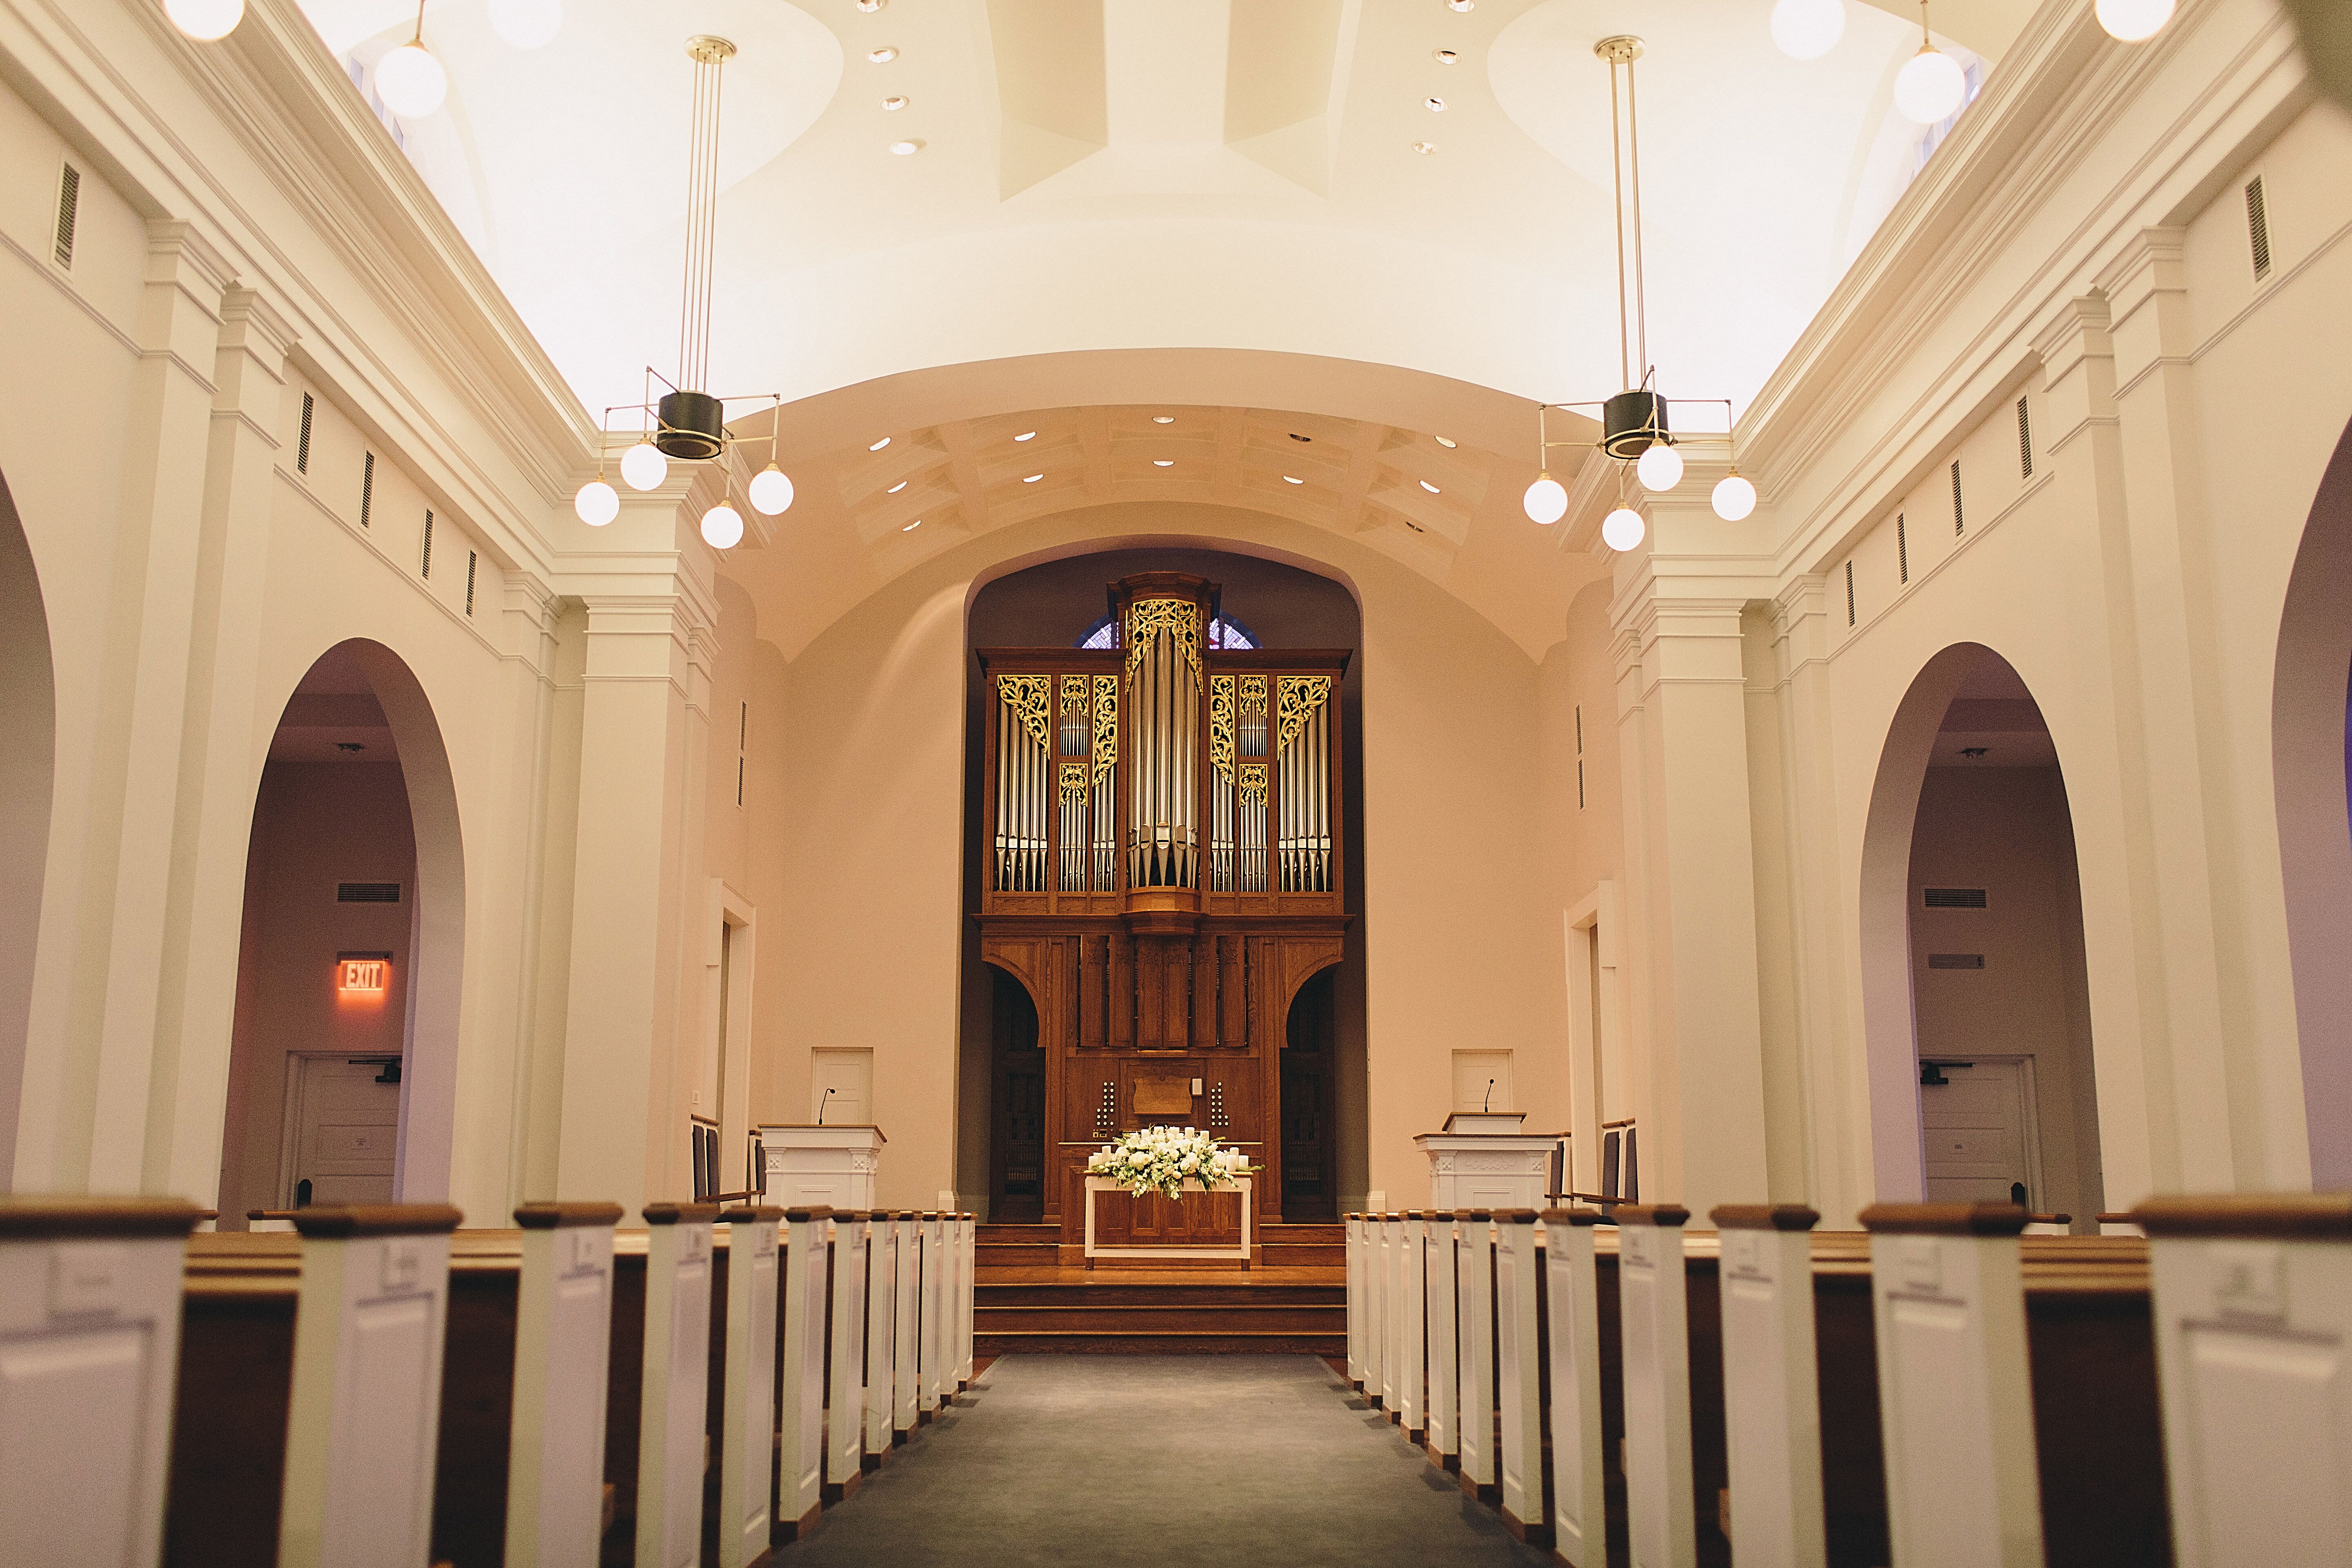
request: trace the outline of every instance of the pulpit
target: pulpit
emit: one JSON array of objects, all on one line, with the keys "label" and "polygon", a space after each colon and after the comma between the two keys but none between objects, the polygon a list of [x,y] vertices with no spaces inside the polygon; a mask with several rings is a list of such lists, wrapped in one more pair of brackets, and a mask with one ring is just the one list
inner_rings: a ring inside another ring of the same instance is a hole
[{"label": "pulpit", "polygon": [[763,1125],[758,1129],[761,1146],[766,1201],[789,1207],[825,1205],[837,1209],[868,1211],[876,1206],[875,1193],[879,1157],[885,1138],[878,1127],[868,1125]]},{"label": "pulpit", "polygon": [[1552,1158],[1565,1134],[1492,1130],[1517,1127],[1525,1120],[1522,1112],[1464,1112],[1449,1116],[1443,1131],[1417,1135],[1414,1142],[1430,1161],[1432,1206],[1440,1209],[1540,1209],[1551,1206]]}]

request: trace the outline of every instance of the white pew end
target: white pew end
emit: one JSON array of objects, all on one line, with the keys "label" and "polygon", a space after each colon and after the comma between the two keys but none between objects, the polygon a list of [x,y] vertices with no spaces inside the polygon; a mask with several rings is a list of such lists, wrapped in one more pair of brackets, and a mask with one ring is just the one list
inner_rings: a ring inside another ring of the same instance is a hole
[{"label": "white pew end", "polygon": [[447,1205],[320,1206],[300,1211],[296,1222],[302,1242],[278,1551],[279,1568],[331,1568],[344,1563],[426,1564],[429,1554],[447,1300],[448,1237],[463,1216]]},{"label": "white pew end", "polygon": [[1804,1205],[1721,1205],[1710,1212],[1720,1238],[1719,1285],[1731,1542],[1734,1559],[1745,1568],[1820,1568],[1826,1560],[1818,1374],[1810,1233],[1820,1215]]},{"label": "white pew end", "polygon": [[5,1520],[5,1560],[38,1567],[151,1568],[160,1558],[182,1320],[181,1290],[187,1237],[204,1211],[178,1199],[0,1197],[0,1520]]},{"label": "white pew end", "polygon": [[1601,1384],[1599,1311],[1593,1228],[1608,1221],[1597,1208],[1550,1209],[1545,1212],[1547,1289],[1545,1331],[1549,1351],[1554,1552],[1572,1568],[1605,1568],[1607,1531]]},{"label": "white pew end", "polygon": [[1534,1545],[1549,1545],[1551,1533],[1546,1510],[1543,1461],[1541,1359],[1538,1306],[1539,1260],[1535,1231],[1538,1211],[1522,1207],[1494,1212],[1496,1244],[1496,1331],[1499,1415],[1499,1507],[1504,1524],[1516,1538]]},{"label": "white pew end", "polygon": [[957,1303],[956,1373],[958,1388],[969,1387],[974,1377],[974,1324],[977,1215],[966,1212],[958,1215],[959,1263]]},{"label": "white pew end", "polygon": [[1688,1324],[1682,1230],[1689,1212],[1676,1205],[1625,1205],[1612,1214],[1618,1225],[1627,1521],[1632,1560],[1644,1568],[1696,1568],[1696,1552],[1688,1353]]},{"label": "white pew end", "polygon": [[899,1211],[894,1224],[897,1238],[896,1302],[894,1313],[894,1444],[905,1444],[918,1425],[920,1415],[919,1363],[921,1246],[921,1215],[915,1211]]},{"label": "white pew end", "polygon": [[506,1559],[553,1568],[595,1568],[601,1539],[608,1379],[594,1373],[609,1354],[614,1290],[614,1229],[625,1211],[612,1203],[541,1203],[520,1205],[514,1215],[522,1234],[506,1520]]},{"label": "white pew end", "polygon": [[1407,1211],[1401,1216],[1398,1305],[1399,1329],[1395,1338],[1400,1360],[1397,1369],[1398,1400],[1396,1410],[1398,1423],[1409,1441],[1418,1444],[1425,1437],[1427,1378],[1425,1212]]},{"label": "white pew end", "polygon": [[950,1268],[944,1249],[945,1215],[938,1211],[925,1211],[920,1216],[920,1289],[918,1362],[919,1389],[918,1421],[926,1424],[934,1419],[943,1399],[950,1394],[944,1381],[944,1320]]},{"label": "white pew end", "polygon": [[826,1470],[822,1495],[826,1502],[844,1500],[857,1489],[864,1474],[866,1329],[865,1312],[870,1262],[872,1222],[869,1213],[842,1210],[833,1215],[832,1268],[827,1422],[825,1426]]},{"label": "white pew end", "polygon": [[1351,1388],[1361,1391],[1364,1382],[1364,1356],[1363,1337],[1365,1300],[1363,1215],[1353,1211],[1345,1215],[1345,1273],[1346,1375]]},{"label": "white pew end", "polygon": [[894,1211],[875,1210],[869,1226],[865,1374],[866,1408],[862,1468],[868,1471],[878,1468],[893,1447],[893,1416],[896,1402],[896,1336],[898,1244],[898,1227]]},{"label": "white pew end", "polygon": [[2027,1211],[2012,1204],[1874,1205],[1859,1216],[1871,1236],[1874,1311],[1891,1547],[1895,1568],[1921,1563],[1969,1563],[1992,1568],[2039,1568],[2043,1560],[2039,1482],[2018,1237]]},{"label": "white pew end", "polygon": [[1447,1471],[1458,1469],[1460,1414],[1456,1253],[1454,1212],[1450,1210],[1428,1211],[1423,1226],[1425,1328],[1427,1349],[1428,1398],[1424,1447],[1432,1463]]},{"label": "white pew end", "polygon": [[1405,1216],[1402,1211],[1382,1215],[1383,1256],[1383,1287],[1382,1408],[1391,1422],[1402,1422],[1410,1313],[1405,1292]]},{"label": "white pew end", "polygon": [[670,1568],[698,1554],[707,1438],[709,1336],[713,1279],[713,1228],[719,1211],[715,1204],[655,1203],[641,1211],[649,1227],[646,1281],[635,1548],[635,1568]]},{"label": "white pew end", "polygon": [[1489,1503],[1499,1501],[1496,1447],[1496,1399],[1493,1310],[1494,1249],[1492,1211],[1485,1209],[1455,1210],[1455,1247],[1459,1480],[1462,1491]]},{"label": "white pew end", "polygon": [[754,1568],[771,1551],[773,1492],[771,1479],[773,1456],[779,1279],[779,1207],[754,1205],[727,1210],[719,1217],[729,1225],[726,1330],[718,1512],[718,1568]]},{"label": "white pew end", "polygon": [[829,1288],[827,1233],[832,1220],[829,1207],[786,1207],[782,1310],[782,1402],[777,1438],[775,1523],[772,1537],[779,1544],[805,1538],[821,1521],[824,1459],[823,1431],[826,1353],[825,1314]]},{"label": "white pew end", "polygon": [[1387,1246],[1384,1216],[1375,1213],[1364,1215],[1365,1282],[1363,1394],[1370,1405],[1380,1409],[1383,1405],[1384,1355],[1386,1341]]}]

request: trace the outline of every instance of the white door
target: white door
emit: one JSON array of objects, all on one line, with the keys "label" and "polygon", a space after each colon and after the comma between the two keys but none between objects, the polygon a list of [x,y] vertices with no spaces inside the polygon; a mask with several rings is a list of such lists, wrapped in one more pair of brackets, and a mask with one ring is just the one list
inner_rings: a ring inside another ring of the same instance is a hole
[{"label": "white door", "polygon": [[[1927,1201],[2010,1201],[2018,1183],[2028,1188],[2028,1207],[2037,1207],[2041,1197],[2031,1134],[2033,1109],[2029,1064],[2020,1059],[1979,1061],[1969,1065],[1936,1061],[1919,1089]],[[1926,1081],[1931,1075],[1947,1079],[1942,1085]]]},{"label": "white door", "polygon": [[1490,1109],[1498,1111],[1517,1110],[1511,1085],[1511,1050],[1454,1050],[1452,1054],[1452,1110],[1475,1111]]},{"label": "white door", "polygon": [[859,1126],[874,1124],[872,1096],[872,1050],[865,1047],[841,1048],[819,1047],[812,1052],[812,1121],[829,1126]]},{"label": "white door", "polygon": [[307,1204],[390,1203],[393,1198],[400,1093],[397,1079],[382,1062],[299,1057],[289,1058],[289,1157],[281,1179],[280,1200],[283,1207],[305,1206],[302,1183],[310,1183]]}]

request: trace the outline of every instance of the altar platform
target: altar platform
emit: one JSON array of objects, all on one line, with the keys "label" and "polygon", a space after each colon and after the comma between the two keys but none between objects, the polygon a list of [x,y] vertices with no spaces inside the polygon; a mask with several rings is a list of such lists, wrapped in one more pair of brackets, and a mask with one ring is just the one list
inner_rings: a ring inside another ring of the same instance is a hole
[{"label": "altar platform", "polygon": [[1260,1234],[1262,1263],[1252,1268],[1192,1266],[1161,1270],[1137,1264],[1092,1269],[1057,1265],[1058,1225],[982,1225],[977,1231],[974,1315],[975,1353],[1299,1353],[1324,1356],[1345,1355],[1345,1233],[1339,1224],[1266,1226]]}]

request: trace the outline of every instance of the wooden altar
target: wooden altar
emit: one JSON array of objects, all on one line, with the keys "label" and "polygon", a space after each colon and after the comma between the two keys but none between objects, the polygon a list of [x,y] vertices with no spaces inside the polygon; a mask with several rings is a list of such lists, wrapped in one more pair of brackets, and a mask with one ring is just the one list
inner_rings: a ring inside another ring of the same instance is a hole
[{"label": "wooden altar", "polygon": [[[1167,572],[1129,577],[1107,588],[1117,641],[1113,647],[979,649],[988,689],[982,820],[988,829],[979,917],[982,960],[1014,979],[1034,1005],[1034,1070],[995,1089],[1034,1121],[1035,1217],[1057,1224],[1066,1265],[1085,1256],[1087,1155],[1123,1132],[1155,1124],[1197,1127],[1246,1151],[1255,1167],[1253,1226],[1283,1219],[1283,1047],[1294,1002],[1310,978],[1340,962],[1344,930],[1339,689],[1349,649],[1224,650],[1208,646],[1218,586],[1198,577]],[[1108,1195],[1096,1216],[1098,1246],[1234,1247],[1238,1227],[1180,1203]]]}]

